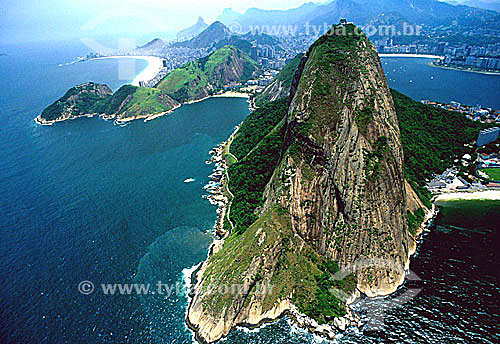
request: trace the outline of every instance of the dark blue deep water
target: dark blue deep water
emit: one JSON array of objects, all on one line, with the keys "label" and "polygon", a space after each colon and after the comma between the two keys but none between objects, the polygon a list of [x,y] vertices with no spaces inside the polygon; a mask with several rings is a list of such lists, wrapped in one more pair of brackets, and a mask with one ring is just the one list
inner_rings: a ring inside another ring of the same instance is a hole
[{"label": "dark blue deep water", "polygon": [[423,100],[432,100],[447,103],[455,101],[468,105],[481,105],[485,107],[491,107],[498,110],[500,109],[500,75],[490,75],[445,69],[431,66],[432,59],[422,58],[398,58],[391,57],[387,58],[382,58],[382,64],[387,76],[390,87],[394,88],[418,101]]},{"label": "dark blue deep water", "polygon": [[[192,335],[183,322],[187,301],[184,291],[167,298],[163,295],[107,296],[98,287],[102,283],[183,283],[187,270],[205,258],[212,238],[211,230],[216,218],[215,208],[201,198],[212,167],[205,164],[210,149],[225,139],[248,114],[247,102],[241,99],[213,99],[183,107],[172,114],[146,123],[138,120],[122,128],[96,118],[69,121],[49,127],[36,126],[32,118],[74,84],[88,81],[105,82],[114,90],[127,81],[118,79],[117,61],[106,60],[58,66],[88,52],[80,43],[51,44],[1,47],[0,66],[0,325],[0,343],[192,343]],[[412,301],[388,313],[386,334],[368,335],[353,329],[338,339],[343,343],[375,343],[389,341],[415,343],[495,343],[494,332],[498,330],[498,251],[497,247],[500,208],[497,202],[477,208],[461,203],[444,209],[438,223],[425,238],[411,267],[422,279],[422,292]],[[227,343],[309,343],[322,341],[292,326],[284,319],[256,331],[236,330],[228,337]],[[93,282],[97,289],[91,295],[82,295],[78,290],[79,283],[85,280]],[[469,94],[465,88],[461,94],[449,97],[467,103]],[[482,103],[495,104],[498,96],[491,94]],[[186,178],[196,179],[194,183],[183,183]],[[138,72],[145,62],[137,61]],[[484,83],[497,84],[484,78]],[[369,300],[374,305],[382,300]],[[408,92],[417,99],[424,98]]]}]

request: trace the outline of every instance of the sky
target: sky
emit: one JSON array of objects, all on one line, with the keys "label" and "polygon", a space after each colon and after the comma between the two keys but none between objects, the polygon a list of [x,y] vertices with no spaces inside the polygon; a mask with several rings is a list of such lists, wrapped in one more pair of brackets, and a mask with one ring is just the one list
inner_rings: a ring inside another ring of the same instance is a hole
[{"label": "sky", "polygon": [[173,38],[176,32],[195,23],[198,17],[202,16],[208,24],[212,22],[222,13],[223,8],[230,8],[241,13],[249,8],[254,7],[265,9],[287,9],[297,7],[308,1],[298,0],[212,0],[205,1],[187,0],[54,0],[47,1],[38,0],[0,0],[0,43],[27,42],[92,37],[111,35],[136,38],[157,35],[164,38]]},{"label": "sky", "polygon": [[[327,2],[332,0],[178,0],[0,0],[0,43],[51,41],[86,38],[109,37],[133,38],[142,43],[156,37],[170,39],[175,37],[176,32],[192,25],[201,15],[209,25],[221,14],[224,8],[231,8],[236,11],[242,13],[249,8],[255,7],[263,9],[288,9],[297,7],[306,2]],[[451,2],[477,1],[475,0],[445,0]],[[486,2],[500,2],[500,0],[479,0]]]}]

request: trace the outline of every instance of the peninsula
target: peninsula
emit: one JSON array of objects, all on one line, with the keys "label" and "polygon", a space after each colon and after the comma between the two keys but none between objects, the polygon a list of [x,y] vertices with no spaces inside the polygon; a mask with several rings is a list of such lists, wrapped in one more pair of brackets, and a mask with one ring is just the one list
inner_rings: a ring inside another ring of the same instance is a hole
[{"label": "peninsula", "polygon": [[[214,342],[226,335],[236,325],[257,325],[266,320],[278,318],[286,312],[294,312],[296,318],[310,318],[309,324],[313,331],[332,337],[335,328],[344,328],[351,319],[347,304],[361,293],[371,296],[391,294],[403,282],[409,259],[416,246],[416,231],[409,226],[408,213],[422,220],[426,209],[404,177],[403,154],[396,110],[375,48],[363,34],[356,34],[355,25],[332,27],[331,32],[316,41],[301,60],[292,80],[289,98],[275,105],[274,111],[266,111],[260,119],[248,119],[266,125],[259,130],[254,128],[251,135],[245,134],[247,124],[243,123],[231,146],[231,151],[239,161],[229,168],[229,186],[234,195],[226,223],[231,233],[199,270],[193,298],[189,308],[187,320],[203,342]],[[241,293],[229,295],[212,292],[222,285],[234,285],[244,283]],[[362,262],[383,261],[388,264],[359,264]],[[262,293],[260,285],[273,287]],[[351,34],[336,35],[337,29]],[[342,270],[342,279],[334,278]]]},{"label": "peninsula", "polygon": [[[461,114],[417,102],[389,88],[375,46],[352,24],[337,25],[289,63],[252,101],[256,107],[224,146],[217,149],[227,169],[218,172],[217,178],[222,179],[222,194],[215,199],[222,208],[217,225],[222,238],[214,243],[210,256],[196,272],[186,321],[201,342],[210,343],[220,340],[238,325],[254,327],[287,314],[301,326],[329,338],[360,322],[348,305],[362,294],[371,297],[393,293],[403,282],[424,223],[434,215],[432,196],[426,188],[426,180],[448,168],[458,158],[464,155],[484,124],[471,121]],[[121,122],[142,118],[151,119],[169,112],[181,105],[219,94],[227,84],[245,82],[261,72],[257,63],[236,47],[224,46],[206,57],[188,63],[166,75],[153,89],[127,85],[114,92],[105,85],[87,83],[73,87],[60,99],[43,111],[36,121],[42,125],[79,117],[97,115]],[[236,293],[222,293],[217,291],[235,287]]]},{"label": "peninsula", "polygon": [[[424,225],[435,213],[431,195],[425,187],[426,179],[452,165],[456,158],[467,152],[466,144],[473,142],[482,124],[471,121],[458,113],[419,103],[389,88],[374,47],[363,34],[357,35],[354,25],[348,24],[344,27],[350,35],[336,35],[337,26],[316,41],[305,54],[289,64],[256,99],[260,108],[248,116],[226,146],[217,150],[226,158],[227,174],[223,179],[223,194],[230,202],[220,214],[218,231],[224,238],[214,243],[210,256],[198,269],[186,320],[200,342],[211,343],[223,338],[236,326],[258,326],[264,322],[274,320],[286,314],[299,325],[330,339],[359,320],[350,310],[349,304],[362,293],[370,297],[391,294],[402,283]],[[217,290],[239,286],[235,293],[221,293]]]},{"label": "peninsula", "polygon": [[38,124],[49,125],[66,120],[81,117],[98,115],[106,119],[113,119],[120,123],[138,119],[149,119],[158,117],[169,113],[185,103],[199,100],[222,93],[226,84],[245,82],[260,73],[260,69],[257,63],[237,48],[232,46],[225,46],[205,57],[188,63],[174,70],[167,75],[153,88],[124,85],[114,93],[108,86],[91,82],[75,86],[68,90],[65,95],[45,109],[35,120]]}]

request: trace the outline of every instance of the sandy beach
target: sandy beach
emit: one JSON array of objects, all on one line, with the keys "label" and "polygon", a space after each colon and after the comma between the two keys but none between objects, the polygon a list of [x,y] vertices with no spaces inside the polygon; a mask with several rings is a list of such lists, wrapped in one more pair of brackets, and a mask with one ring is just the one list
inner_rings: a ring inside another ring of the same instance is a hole
[{"label": "sandy beach", "polygon": [[147,67],[138,74],[137,74],[132,83],[135,86],[139,86],[139,81],[148,81],[154,78],[158,73],[162,69],[163,65],[162,59],[160,57],[150,56],[108,56],[104,57],[99,57],[92,60],[107,59],[112,59],[110,58],[116,59],[125,58],[145,60],[148,64]]},{"label": "sandy beach", "polygon": [[442,56],[433,55],[415,54],[379,54],[379,57],[386,57],[403,58],[401,57],[408,58],[419,58],[438,59],[444,59],[444,57]]},{"label": "sandy beach", "polygon": [[446,193],[436,196],[434,200],[436,202],[442,201],[465,200],[500,200],[500,190],[486,190],[484,191],[468,192],[464,192]]},{"label": "sandy beach", "polygon": [[476,70],[461,68],[457,68],[448,66],[444,66],[438,65],[433,62],[429,62],[429,65],[433,67],[438,68],[450,70],[459,71],[464,72],[481,74],[488,75],[496,75],[496,76],[500,75],[500,72],[492,72]]},{"label": "sandy beach", "polygon": [[228,90],[227,92],[220,94],[212,96],[213,97],[219,97],[236,98],[250,98],[250,96],[248,93],[229,91]]}]

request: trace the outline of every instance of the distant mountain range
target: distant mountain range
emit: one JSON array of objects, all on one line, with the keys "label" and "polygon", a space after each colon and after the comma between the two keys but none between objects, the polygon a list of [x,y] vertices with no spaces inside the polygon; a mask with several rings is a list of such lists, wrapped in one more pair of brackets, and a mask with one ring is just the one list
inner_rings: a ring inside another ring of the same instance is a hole
[{"label": "distant mountain range", "polygon": [[142,46],[140,46],[136,49],[152,50],[156,50],[161,49],[167,44],[162,39],[158,38],[156,38]]},{"label": "distant mountain range", "polygon": [[207,48],[211,46],[215,42],[229,38],[231,36],[231,32],[229,30],[225,25],[218,21],[216,21],[205,29],[202,32],[191,39],[181,42],[174,43],[174,46],[196,49]]},{"label": "distant mountain range", "polygon": [[233,45],[247,54],[249,54],[252,47],[252,43],[264,45],[270,45],[279,50],[279,42],[276,38],[266,34],[256,35],[247,34],[239,35],[234,33],[220,21],[216,21],[195,37],[189,40],[181,42],[177,42],[172,45],[175,47],[182,47],[194,49],[218,49],[226,45]]},{"label": "distant mountain range", "polygon": [[[213,50],[218,49],[225,45],[233,45],[249,55],[252,44],[269,45],[280,49],[276,36],[285,35],[292,29],[293,34],[304,32],[308,24],[310,28],[319,29],[318,34],[323,32],[342,18],[361,26],[368,25],[394,25],[400,30],[404,23],[416,25],[423,25],[427,28],[440,27],[452,25],[457,34],[462,35],[463,31],[471,28],[499,30],[500,13],[490,9],[499,10],[500,5],[493,2],[481,0],[470,0],[460,3],[456,0],[450,0],[446,2],[435,0],[380,0],[375,2],[371,0],[334,0],[327,3],[316,3],[310,2],[289,10],[264,10],[256,8],[250,8],[244,13],[238,13],[229,8],[224,9],[217,21],[209,25],[200,16],[195,24],[177,33],[177,42],[172,46],[196,49],[206,49]],[[160,50],[168,44],[158,38],[138,48],[144,50]],[[308,34],[316,34],[313,30]],[[485,9],[476,7],[490,8]]]},{"label": "distant mountain range", "polygon": [[[282,11],[276,10],[263,10],[255,8],[248,9],[244,14],[236,16],[237,13],[227,8],[218,19],[225,24],[238,23],[244,31],[248,31],[252,26],[261,25],[275,26],[284,25],[298,25],[303,28],[306,23],[313,25],[320,26],[325,24],[330,25],[338,22],[341,17],[360,25],[367,25],[378,21],[382,18],[393,18],[398,21],[405,21],[412,24],[439,25],[446,25],[455,22],[462,24],[498,25],[499,14],[492,11],[460,5],[456,6],[435,0],[382,0],[378,1],[366,0],[335,0],[325,4],[307,3],[297,8]],[[479,4],[475,0],[471,0],[471,4]]]},{"label": "distant mountain range", "polygon": [[474,7],[483,9],[492,10],[498,12],[500,12],[500,1],[487,1],[475,0],[459,1],[449,0],[445,2],[447,2],[453,5],[465,5],[470,7]]}]

